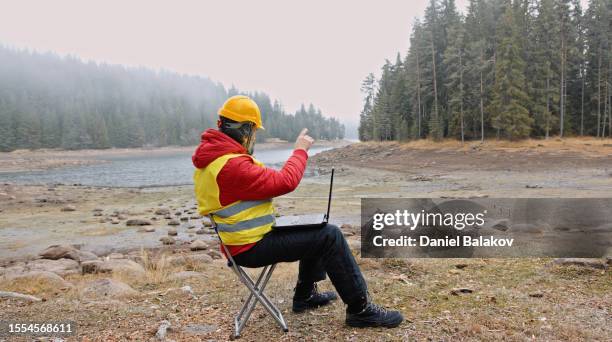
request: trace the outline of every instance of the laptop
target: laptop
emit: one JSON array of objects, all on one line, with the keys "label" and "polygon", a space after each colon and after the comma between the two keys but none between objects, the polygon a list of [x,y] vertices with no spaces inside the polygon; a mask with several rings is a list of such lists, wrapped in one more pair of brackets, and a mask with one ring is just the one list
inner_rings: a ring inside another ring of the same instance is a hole
[{"label": "laptop", "polygon": [[321,223],[305,224],[298,224],[300,223],[285,225],[273,226],[273,230],[279,230],[312,229],[318,229],[323,227],[328,224],[329,221],[331,204],[333,186],[334,172],[334,168],[332,168],[331,171],[329,191],[327,207],[327,212],[323,215],[323,219]]}]

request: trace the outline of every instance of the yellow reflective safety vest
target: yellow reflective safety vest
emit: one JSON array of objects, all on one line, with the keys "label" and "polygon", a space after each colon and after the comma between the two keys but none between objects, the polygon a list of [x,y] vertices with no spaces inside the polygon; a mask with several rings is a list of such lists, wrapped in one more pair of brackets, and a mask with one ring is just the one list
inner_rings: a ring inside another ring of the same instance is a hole
[{"label": "yellow reflective safety vest", "polygon": [[219,187],[217,181],[217,176],[224,166],[230,159],[242,156],[249,156],[255,164],[264,168],[264,164],[247,154],[227,154],[217,158],[203,169],[196,169],[193,178],[195,186],[195,193],[198,204],[198,211],[202,216],[211,215],[216,224],[219,235],[223,243],[227,245],[244,245],[259,241],[267,233],[272,230],[275,221],[274,208],[271,199],[252,201],[237,201],[225,206],[221,206]]}]

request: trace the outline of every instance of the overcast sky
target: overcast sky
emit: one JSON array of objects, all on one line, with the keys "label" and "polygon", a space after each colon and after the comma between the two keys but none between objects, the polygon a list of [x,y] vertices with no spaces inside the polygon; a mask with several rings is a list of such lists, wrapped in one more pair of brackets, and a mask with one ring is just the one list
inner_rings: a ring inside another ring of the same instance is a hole
[{"label": "overcast sky", "polygon": [[[314,103],[327,115],[335,116],[346,122],[357,122],[362,104],[360,83],[370,71],[377,74],[385,59],[394,60],[396,53],[407,51],[412,22],[423,15],[427,0],[325,1],[321,0],[295,1],[280,0],[276,1],[119,1],[112,0],[96,1],[8,1],[0,0],[0,44],[75,55],[85,59],[135,66],[141,66],[207,76],[229,87],[233,84],[241,90],[260,90],[280,100],[288,111],[294,112],[301,103]],[[463,10],[468,0],[457,0],[458,7]]]}]

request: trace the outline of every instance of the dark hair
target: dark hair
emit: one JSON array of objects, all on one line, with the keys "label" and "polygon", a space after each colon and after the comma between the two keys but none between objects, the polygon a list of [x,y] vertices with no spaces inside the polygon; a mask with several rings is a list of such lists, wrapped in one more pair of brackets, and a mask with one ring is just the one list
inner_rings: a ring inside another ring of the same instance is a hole
[{"label": "dark hair", "polygon": [[240,144],[244,146],[246,142],[251,135],[253,128],[254,124],[250,122],[238,122],[221,116],[220,119],[221,120],[220,131],[229,136]]}]

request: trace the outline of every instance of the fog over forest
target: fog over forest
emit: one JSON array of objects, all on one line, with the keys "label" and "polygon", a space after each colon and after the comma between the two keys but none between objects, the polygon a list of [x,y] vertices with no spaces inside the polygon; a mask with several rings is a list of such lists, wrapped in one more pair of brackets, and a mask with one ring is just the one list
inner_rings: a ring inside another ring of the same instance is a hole
[{"label": "fog over forest", "polygon": [[[215,126],[218,109],[228,97],[242,92],[232,87],[228,89],[222,84],[200,76],[183,75],[168,71],[156,71],[144,68],[129,68],[124,66],[85,62],[75,57],[61,57],[55,54],[17,50],[0,45],[0,151],[10,151],[18,149],[57,148],[72,149],[184,145],[193,145],[199,142],[200,133],[206,128]],[[273,137],[292,141],[303,127],[309,128],[309,134],[318,139],[340,139],[344,137],[344,127],[337,119],[326,117],[314,105],[304,106],[294,113],[287,113],[279,101],[273,100],[265,93],[256,92],[246,94],[253,97],[261,109],[265,131],[258,133],[258,141]]]}]

